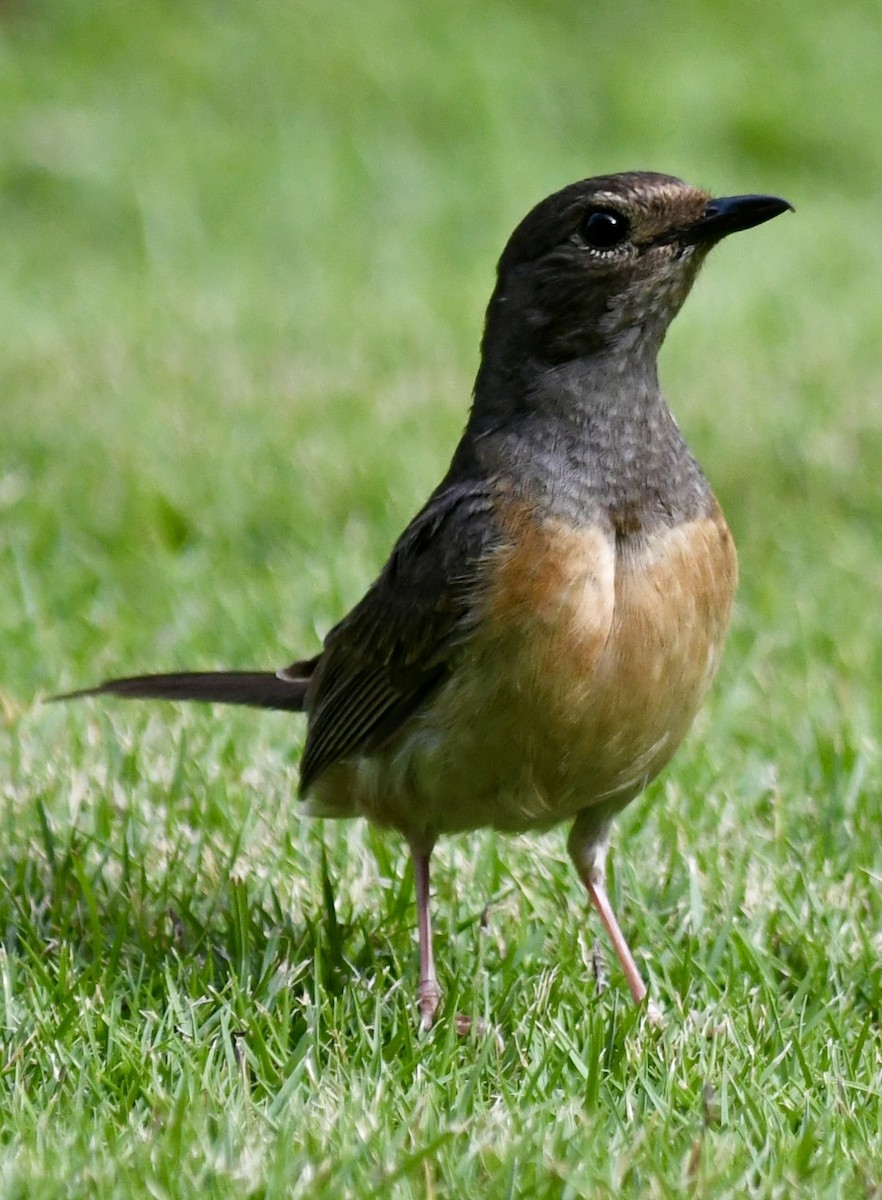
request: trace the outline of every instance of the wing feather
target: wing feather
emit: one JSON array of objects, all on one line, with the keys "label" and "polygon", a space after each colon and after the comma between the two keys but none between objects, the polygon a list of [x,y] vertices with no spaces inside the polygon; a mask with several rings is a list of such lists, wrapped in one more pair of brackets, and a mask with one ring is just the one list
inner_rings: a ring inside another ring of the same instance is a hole
[{"label": "wing feather", "polygon": [[305,792],[331,764],[378,747],[415,713],[448,674],[450,659],[472,630],[480,593],[480,566],[500,541],[494,503],[484,482],[443,485],[403,533],[382,572],[360,603],[329,633],[307,697],[309,724],[301,769],[301,793]]}]

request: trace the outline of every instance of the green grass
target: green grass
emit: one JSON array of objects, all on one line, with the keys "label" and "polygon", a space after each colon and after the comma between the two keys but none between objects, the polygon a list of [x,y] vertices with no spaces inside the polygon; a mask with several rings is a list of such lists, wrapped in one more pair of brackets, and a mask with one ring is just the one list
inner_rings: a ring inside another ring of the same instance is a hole
[{"label": "green grass", "polygon": [[[622,3],[353,4],[11,2],[0,13],[0,991],[0,1192],[9,1197],[272,1197],[879,1196],[882,1192],[882,844],[879,839],[882,384],[882,144],[878,136],[878,14],[872,4]],[[725,505],[741,554],[743,587],[722,675],[688,742],[666,774],[617,824],[611,880],[622,921],[668,1020],[655,1032],[631,1011],[617,967],[598,995],[590,955],[598,930],[565,855],[563,830],[537,839],[451,839],[435,855],[435,911],[444,1011],[430,1036],[416,1033],[413,882],[401,844],[366,828],[305,822],[293,803],[302,722],[278,715],[118,704],[42,707],[37,696],[132,670],[279,664],[310,651],[376,572],[397,531],[441,473],[463,422],[495,259],[511,227],[535,200],[574,177],[633,166],[673,171],[720,193],[769,190],[789,197],[798,213],[721,246],[672,332],[661,363],[667,395]],[[456,1037],[457,1011],[484,1018],[490,1036]]]}]

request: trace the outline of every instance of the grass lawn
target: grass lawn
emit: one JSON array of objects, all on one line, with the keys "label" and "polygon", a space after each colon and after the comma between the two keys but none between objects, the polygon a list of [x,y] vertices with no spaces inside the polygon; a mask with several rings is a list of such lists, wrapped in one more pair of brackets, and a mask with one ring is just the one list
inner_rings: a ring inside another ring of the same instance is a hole
[{"label": "grass lawn", "polygon": [[[882,245],[878,11],[873,3],[633,2],[604,9],[573,0],[401,5],[389,0],[147,4],[9,0],[0,16],[0,1192],[7,1197],[882,1197],[882,842],[880,828]],[[635,1014],[610,951],[607,988],[595,986],[591,947],[600,932],[565,853],[565,831],[511,841],[483,834],[444,842],[434,857],[436,944],[445,1005],[434,1031],[417,1033],[414,886],[402,844],[369,828],[301,820],[294,799],[303,720],[276,714],[120,703],[43,707],[40,695],[136,670],[279,665],[308,653],[374,576],[395,535],[443,471],[465,416],[495,260],[513,224],[541,196],[580,176],[633,167],[670,171],[721,193],[778,192],[798,211],[718,248],[662,353],[664,389],[726,510],[741,553],[742,589],[722,675],[673,767],[617,823],[610,882],[620,918],[668,1021],[656,1031]],[[456,1012],[484,1018],[492,1034],[458,1038]]]}]

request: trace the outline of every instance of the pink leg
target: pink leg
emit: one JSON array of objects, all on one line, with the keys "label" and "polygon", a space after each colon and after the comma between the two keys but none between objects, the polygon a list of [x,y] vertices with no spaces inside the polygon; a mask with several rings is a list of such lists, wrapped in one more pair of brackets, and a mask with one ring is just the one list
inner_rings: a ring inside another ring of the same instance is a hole
[{"label": "pink leg", "polygon": [[647,990],[612,908],[605,886],[605,864],[609,833],[609,818],[604,822],[589,808],[578,816],[570,833],[568,848],[578,873],[588,892],[591,901],[597,910],[617,956],[634,1002],[639,1005],[646,999]]},{"label": "pink leg", "polygon": [[440,991],[437,981],[433,954],[431,920],[429,902],[430,873],[429,868],[431,850],[423,852],[412,845],[411,850],[413,859],[418,922],[418,932],[420,963],[420,974],[418,992],[418,1005],[421,1015],[421,1028],[427,1030],[431,1028],[440,1002]]},{"label": "pink leg", "polygon": [[593,880],[585,879],[585,884],[590,898],[598,912],[612,944],[623,971],[634,1002],[640,1005],[647,995],[647,989],[642,979],[632,954],[618,923],[612,908],[602,879]]}]

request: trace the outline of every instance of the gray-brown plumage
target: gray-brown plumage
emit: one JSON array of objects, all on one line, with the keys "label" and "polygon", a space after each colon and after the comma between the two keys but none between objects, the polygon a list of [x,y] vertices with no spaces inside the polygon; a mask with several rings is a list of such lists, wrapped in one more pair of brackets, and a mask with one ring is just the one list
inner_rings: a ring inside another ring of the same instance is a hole
[{"label": "gray-brown plumage", "polygon": [[330,632],[319,655],[280,672],[149,676],[111,681],[83,694],[207,700],[307,711],[308,722],[300,789],[311,815],[364,818],[400,830],[414,855],[421,956],[419,1003],[424,1024],[431,1025],[439,1000],[428,911],[430,853],[438,835],[489,826],[520,832],[573,819],[569,851],[611,937],[635,1001],[647,992],[604,892],[604,864],[612,818],[666,765],[688,728],[718,666],[736,582],[736,555],[721,510],[660,394],[655,366],[659,348],[710,247],[727,234],[762,223],[791,207],[773,196],[744,196],[715,200],[675,178],[651,173],[630,173],[579,181],[541,202],[518,226],[504,250],[487,316],[472,410],[447,474],[395,545],[386,566],[360,603]]}]

